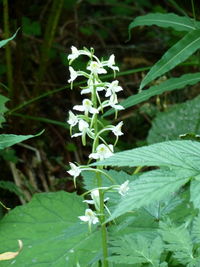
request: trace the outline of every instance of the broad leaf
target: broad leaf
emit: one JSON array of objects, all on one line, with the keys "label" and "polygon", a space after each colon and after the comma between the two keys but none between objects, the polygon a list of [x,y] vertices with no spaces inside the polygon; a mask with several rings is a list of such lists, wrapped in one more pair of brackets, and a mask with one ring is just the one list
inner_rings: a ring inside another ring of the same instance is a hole
[{"label": "broad leaf", "polygon": [[15,38],[19,29],[18,29],[13,36],[5,40],[0,41],[0,48],[7,44],[7,43]]},{"label": "broad leaf", "polygon": [[183,140],[185,141],[172,141],[164,142],[142,147],[117,153],[110,157],[106,159],[92,164],[93,166],[97,165],[116,166],[128,166],[132,167],[139,166],[163,166],[178,167],[195,171],[196,169],[197,175],[200,170],[200,143],[195,141]]},{"label": "broad leaf", "polygon": [[148,172],[143,174],[136,180],[130,183],[130,188],[128,192],[121,200],[114,211],[109,219],[109,221],[121,215],[134,210],[148,205],[155,201],[160,201],[164,199],[169,195],[173,193],[179,189],[183,185],[188,182],[191,176],[193,176],[193,172],[179,169],[175,171],[163,170],[157,170]]},{"label": "broad leaf", "polygon": [[190,188],[190,199],[193,203],[194,207],[199,209],[200,211],[200,181],[195,179],[191,181]]},{"label": "broad leaf", "polygon": [[159,266],[161,254],[163,250],[163,245],[162,240],[158,237],[153,240],[149,240],[144,237],[140,235],[125,235],[125,236],[117,238],[111,242],[111,249],[110,249],[114,256],[108,257],[109,261],[117,263],[122,263],[137,264],[146,263],[150,264],[148,266],[160,267]]},{"label": "broad leaf", "polygon": [[[198,83],[200,80],[200,73],[198,72],[199,73],[186,74],[181,76],[181,77],[169,79],[163,82],[158,85],[152,86],[146,90],[142,91],[139,93],[135,95],[133,95],[122,101],[119,103],[125,108],[127,108],[135,105],[145,101],[154,96],[159,95],[165,92],[184,88],[187,85],[192,85]],[[113,109],[109,109],[103,116],[107,116],[115,112],[115,110]]]},{"label": "broad leaf", "polygon": [[9,99],[6,97],[2,95],[0,95],[0,128],[2,127],[2,123],[6,121],[5,120],[4,116],[3,116],[6,111],[8,110],[5,105],[5,104]]},{"label": "broad leaf", "polygon": [[166,52],[163,56],[150,70],[142,81],[140,86],[140,90],[146,85],[152,81],[153,80],[167,72],[185,60],[197,50],[200,46],[200,29],[190,32],[186,35],[179,41]]},{"label": "broad leaf", "polygon": [[99,253],[99,240],[98,231],[91,234],[89,233],[87,224],[83,224],[77,217],[85,213],[85,205],[82,201],[83,199],[77,195],[64,192],[58,192],[56,193],[44,193],[35,195],[29,204],[16,208],[1,220],[0,225],[1,229],[0,242],[0,253],[7,251],[13,251],[17,250],[17,240],[22,240],[23,244],[23,249],[15,259],[1,262],[2,267],[12,266],[21,267],[38,266],[42,267],[57,266],[61,267],[72,266],[88,266]]},{"label": "broad leaf", "polygon": [[194,219],[193,224],[192,231],[191,233],[195,244],[196,243],[200,243],[200,214]]},{"label": "broad leaf", "polygon": [[152,127],[149,132],[147,140],[149,144],[169,140],[175,140],[179,139],[179,135],[182,135],[187,133],[191,133],[200,134],[200,108],[199,110],[200,102],[200,95],[194,99],[184,102],[186,103],[178,104],[169,108],[167,111],[159,113],[153,121],[152,123]]},{"label": "broad leaf", "polygon": [[200,258],[198,256],[196,259],[193,253],[193,246],[191,236],[185,225],[182,225],[178,227],[164,223],[160,223],[161,228],[160,232],[161,234],[163,239],[167,244],[165,245],[166,249],[172,252],[173,253],[173,257],[178,260],[178,262],[183,264],[185,266],[191,267],[194,266],[195,267],[199,266],[200,262]]},{"label": "broad leaf", "polygon": [[166,28],[171,27],[175,30],[180,31],[192,31],[198,28],[200,28],[200,22],[196,22],[195,20],[191,18],[191,19],[185,16],[179,16],[175,14],[171,13],[166,14],[160,13],[152,13],[145,15],[136,17],[133,22],[129,25],[129,37],[130,35],[130,31],[135,27],[143,25],[148,25],[146,26],[154,25]]},{"label": "broad leaf", "polygon": [[17,143],[19,143],[28,139],[41,135],[44,131],[43,131],[38,134],[34,135],[21,135],[5,134],[1,134],[0,137],[0,150],[5,148],[8,147],[9,147]]}]

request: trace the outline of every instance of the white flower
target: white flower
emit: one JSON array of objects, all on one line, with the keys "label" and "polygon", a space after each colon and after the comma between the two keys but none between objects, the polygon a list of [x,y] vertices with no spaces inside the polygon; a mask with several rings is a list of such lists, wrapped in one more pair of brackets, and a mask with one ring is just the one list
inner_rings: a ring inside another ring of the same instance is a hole
[{"label": "white flower", "polygon": [[72,108],[79,111],[84,111],[86,116],[88,115],[88,111],[89,112],[93,114],[98,113],[98,110],[92,107],[92,103],[91,100],[87,99],[85,99],[82,101],[82,105],[77,105]]},{"label": "white flower", "polygon": [[123,90],[122,87],[118,85],[119,83],[120,82],[116,80],[114,81],[110,84],[109,85],[109,86],[106,90],[106,95],[104,96],[108,97],[118,92]]},{"label": "white flower", "polygon": [[99,145],[98,145],[96,149],[96,153],[91,153],[89,156],[89,158],[98,159],[102,160],[109,157],[113,155],[113,145],[110,145],[106,146],[105,144],[101,144]]},{"label": "white flower", "polygon": [[69,69],[70,73],[70,80],[69,78],[68,83],[72,83],[79,75],[77,71],[75,71],[70,65]]},{"label": "white flower", "polygon": [[122,121],[115,126],[114,127],[113,129],[112,127],[112,133],[113,131],[114,135],[119,136],[123,135],[122,131],[121,130],[123,123]]},{"label": "white flower", "polygon": [[92,79],[89,79],[88,82],[88,86],[83,89],[82,88],[81,94],[85,94],[92,93],[92,92],[95,86],[95,90],[98,91],[102,91],[106,88],[102,86],[102,83],[99,83],[95,78],[94,83]]},{"label": "white flower", "polygon": [[94,212],[90,209],[86,209],[85,211],[85,215],[83,216],[79,216],[79,219],[84,222],[88,222],[89,226],[90,228],[91,226],[91,224],[95,224],[99,222],[99,219],[97,217],[95,212]]},{"label": "white flower", "polygon": [[107,61],[102,65],[107,66],[115,71],[119,71],[119,68],[117,66],[113,66],[115,65],[115,57],[113,53],[108,60],[109,61]]},{"label": "white flower", "polygon": [[75,47],[73,46],[71,47],[72,53],[73,54],[68,55],[68,60],[72,60],[72,61],[76,59],[80,54],[79,50]]},{"label": "white flower", "polygon": [[116,94],[112,94],[109,100],[109,104],[108,102],[109,106],[110,106],[115,109],[118,110],[123,110],[124,108],[124,107],[120,105],[116,105],[118,102],[117,95]]},{"label": "white flower", "polygon": [[118,190],[119,194],[123,196],[127,194],[128,190],[130,189],[128,185],[129,184],[129,180],[126,181],[122,184],[120,185]]},{"label": "white flower", "polygon": [[95,61],[91,61],[89,66],[86,68],[89,70],[93,73],[96,74],[103,74],[108,72],[103,68],[103,66],[101,62],[99,62]]},{"label": "white flower", "polygon": [[74,177],[74,179],[80,175],[81,171],[80,167],[76,166],[75,164],[70,162],[69,164],[71,168],[69,171],[67,171],[70,175]]},{"label": "white flower", "polygon": [[89,128],[89,124],[85,121],[81,119],[80,121],[79,119],[78,126],[80,133],[75,133],[77,134],[72,135],[72,137],[76,137],[86,135],[87,131],[88,133]]},{"label": "white flower", "polygon": [[69,118],[67,122],[69,123],[67,124],[69,124],[73,127],[74,126],[78,123],[78,119],[76,115],[73,115],[75,114],[71,111],[69,111]]},{"label": "white flower", "polygon": [[[94,204],[96,209],[96,210],[100,210],[100,203],[99,190],[97,189],[95,189],[91,191],[91,196],[92,200],[86,200],[82,201],[85,202],[89,204]],[[106,198],[105,200],[104,198],[104,202],[105,202],[110,198]]]},{"label": "white flower", "polygon": [[81,55],[86,55],[90,57],[91,55],[92,54],[88,51],[83,50],[79,50],[74,46],[71,47],[72,53],[68,55],[68,60],[70,60],[70,64],[77,58]]}]

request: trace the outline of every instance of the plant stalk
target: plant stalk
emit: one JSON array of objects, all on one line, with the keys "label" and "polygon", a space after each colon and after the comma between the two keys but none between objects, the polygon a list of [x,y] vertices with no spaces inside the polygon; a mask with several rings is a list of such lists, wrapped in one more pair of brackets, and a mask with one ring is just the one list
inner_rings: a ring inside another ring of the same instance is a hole
[{"label": "plant stalk", "polygon": [[[7,44],[5,47],[6,62],[7,74],[7,78],[9,93],[9,97],[12,97],[13,93],[13,73],[12,68],[11,51],[10,44]],[[3,0],[3,11],[4,29],[5,32],[4,37],[6,39],[8,39],[10,35],[9,26],[9,21],[8,4],[8,0]]]},{"label": "plant stalk", "polygon": [[[108,267],[108,263],[107,259],[108,255],[107,236],[107,231],[105,223],[104,225],[105,220],[104,207],[104,192],[100,189],[99,190],[100,208],[100,217],[99,215],[101,225],[101,229],[102,247],[103,257],[102,261],[103,267]],[[96,89],[94,86],[92,96],[92,101],[94,108],[97,108],[97,102]],[[94,123],[94,132],[96,137],[98,133],[98,124],[97,119],[98,121],[97,114],[95,114]],[[97,172],[96,175],[98,186],[98,188],[101,188],[102,186],[102,178],[101,173]],[[98,137],[94,148],[96,151],[96,147],[100,144],[99,143]],[[100,166],[96,168],[98,169],[102,169],[102,167]]]}]

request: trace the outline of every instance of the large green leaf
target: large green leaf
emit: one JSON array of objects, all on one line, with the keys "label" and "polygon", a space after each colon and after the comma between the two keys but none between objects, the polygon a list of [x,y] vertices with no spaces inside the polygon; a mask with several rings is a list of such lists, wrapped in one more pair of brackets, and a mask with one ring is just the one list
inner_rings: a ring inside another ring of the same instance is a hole
[{"label": "large green leaf", "polygon": [[0,95],[0,128],[2,127],[2,123],[6,121],[5,120],[4,116],[3,116],[6,111],[8,110],[5,105],[5,104],[9,99],[6,97],[2,95]]},{"label": "large green leaf", "polygon": [[143,25],[147,25],[148,26],[152,25],[156,25],[160,27],[165,27],[163,28],[171,27],[176,30],[179,31],[191,31],[197,29],[197,27],[200,28],[200,22],[198,22],[191,18],[189,18],[185,16],[179,16],[175,14],[171,13],[166,14],[160,13],[152,13],[145,15],[136,17],[133,22],[130,23],[129,28],[129,34],[130,36],[130,31],[135,27]]},{"label": "large green leaf", "polygon": [[193,203],[194,207],[199,209],[200,211],[200,183],[199,179],[197,179],[199,180],[195,179],[191,181],[190,188],[190,199]]},{"label": "large green leaf", "polygon": [[[193,246],[191,236],[189,232],[184,224],[178,227],[173,226],[169,223],[162,223],[161,221],[160,225],[161,229],[160,232],[162,236],[163,240],[168,244],[165,245],[166,249],[172,252],[174,257],[175,258],[181,263],[185,266],[192,267],[192,266],[196,267],[200,265],[195,265],[195,263],[199,263],[199,259],[195,259],[194,255],[193,254]],[[194,263],[194,265],[186,265],[189,263]]]},{"label": "large green leaf", "polygon": [[0,265],[3,267],[11,266],[22,267],[38,266],[39,267],[52,267],[57,266],[61,267],[72,266],[84,266],[88,266],[91,261],[96,257],[99,252],[99,248],[100,244],[98,232],[90,234],[89,233],[87,224],[83,224],[77,217],[85,213],[85,205],[82,198],[74,194],[63,192],[58,192],[56,193],[44,193],[35,195],[29,204],[16,208],[1,220],[0,225],[1,230],[0,241],[0,252],[11,251],[17,251],[17,240],[22,240],[24,246],[19,255],[14,259],[6,261],[2,261]]},{"label": "large green leaf", "polygon": [[7,43],[15,38],[19,29],[18,29],[13,36],[5,40],[0,41],[0,48],[7,44]]},{"label": "large green leaf", "polygon": [[184,140],[182,141],[170,141],[164,142],[142,147],[124,151],[115,154],[109,158],[92,164],[93,166],[97,165],[110,166],[129,166],[133,167],[138,166],[164,166],[177,167],[185,169],[200,171],[200,143],[195,141]]},{"label": "large green leaf", "polygon": [[41,135],[44,131],[41,132],[35,135],[21,135],[5,134],[1,134],[0,137],[0,150],[5,149],[3,148],[9,147],[17,143],[19,143],[28,139]]},{"label": "large green leaf", "polygon": [[[197,73],[187,74],[183,75],[180,77],[176,78],[172,78],[165,81],[158,85],[152,86],[146,90],[142,91],[139,93],[135,95],[133,95],[122,101],[119,103],[125,108],[127,108],[148,100],[151,96],[159,95],[165,92],[184,88],[187,85],[192,85],[198,83],[200,80],[200,74],[199,72]],[[111,109],[105,113],[104,116],[110,115],[111,114],[115,112],[115,109]]]},{"label": "large green leaf", "polygon": [[[109,261],[117,263],[122,263],[127,264],[125,263],[133,264],[130,266],[140,266],[141,263],[145,263],[149,264],[148,266],[160,267],[160,264],[159,264],[162,251],[163,251],[163,243],[160,237],[158,237],[153,240],[149,240],[144,237],[145,236],[140,235],[134,236],[136,235],[124,235],[126,236],[119,237],[111,241],[111,252],[115,255],[110,257],[109,256]],[[166,266],[168,265],[164,265],[162,266]]]},{"label": "large green leaf", "polygon": [[166,52],[163,56],[150,70],[147,74],[142,81],[140,86],[140,90],[146,85],[153,80],[167,72],[185,60],[197,50],[200,46],[200,31],[199,29],[190,32],[186,35],[179,41]]},{"label": "large green leaf", "polygon": [[136,180],[130,183],[130,188],[128,192],[121,200],[114,211],[109,219],[109,221],[126,213],[153,203],[155,201],[160,201],[164,199],[169,195],[176,191],[189,180],[191,176],[192,176],[196,173],[191,170],[184,170],[180,169],[176,170],[159,170],[151,171],[143,174]]},{"label": "large green leaf", "polygon": [[166,111],[158,114],[152,123],[152,127],[149,132],[147,140],[149,144],[155,143],[167,140],[175,140],[179,139],[179,135],[182,135],[187,133],[191,133],[200,134],[200,96],[181,104],[178,104],[170,108]]}]

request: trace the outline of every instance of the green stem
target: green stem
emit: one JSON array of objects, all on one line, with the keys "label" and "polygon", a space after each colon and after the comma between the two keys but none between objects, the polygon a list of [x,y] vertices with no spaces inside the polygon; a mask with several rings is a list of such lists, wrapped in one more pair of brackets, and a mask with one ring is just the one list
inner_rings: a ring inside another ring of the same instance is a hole
[{"label": "green stem", "polygon": [[[101,230],[103,257],[102,261],[103,267],[108,267],[108,263],[107,259],[108,255],[107,236],[107,231],[105,223],[104,225],[105,220],[104,205],[104,193],[102,189],[99,189],[100,208],[100,216]],[[97,108],[97,100],[96,89],[94,86],[92,94],[92,101],[94,108]],[[94,121],[94,130],[95,136],[98,136],[98,119],[97,114],[95,114]],[[96,175],[98,185],[98,189],[102,187],[102,178],[101,173],[98,172]],[[94,152],[99,144],[99,137],[97,137],[95,141],[95,145],[94,150]],[[101,166],[100,166],[96,168],[100,170],[101,170]]]},{"label": "green stem", "polygon": [[[11,51],[10,44],[9,44],[5,46],[6,61],[7,73],[7,77],[9,92],[9,97],[12,97],[13,91],[13,75],[12,68]],[[10,35],[9,26],[9,21],[8,4],[8,0],[3,0],[3,12],[4,26],[5,36],[4,34],[5,39],[8,39]]]}]

